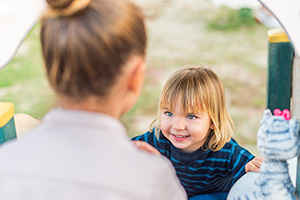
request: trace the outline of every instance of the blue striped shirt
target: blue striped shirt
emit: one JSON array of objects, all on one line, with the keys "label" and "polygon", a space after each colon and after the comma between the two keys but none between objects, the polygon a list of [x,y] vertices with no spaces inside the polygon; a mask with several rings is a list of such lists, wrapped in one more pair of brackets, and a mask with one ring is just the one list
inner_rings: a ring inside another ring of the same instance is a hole
[{"label": "blue striped shirt", "polygon": [[158,140],[155,136],[154,132],[148,132],[144,134],[131,139],[134,140],[139,140],[147,142],[160,151],[160,153],[168,158],[172,163],[175,168],[177,175],[181,183],[184,187],[189,197],[203,194],[219,192],[228,192],[233,185],[241,176],[245,174],[245,164],[255,157],[247,150],[243,148],[232,138],[229,142],[225,144],[223,148],[216,152],[209,150],[205,151],[201,148],[191,153],[185,153],[173,146],[171,142],[161,134]]}]

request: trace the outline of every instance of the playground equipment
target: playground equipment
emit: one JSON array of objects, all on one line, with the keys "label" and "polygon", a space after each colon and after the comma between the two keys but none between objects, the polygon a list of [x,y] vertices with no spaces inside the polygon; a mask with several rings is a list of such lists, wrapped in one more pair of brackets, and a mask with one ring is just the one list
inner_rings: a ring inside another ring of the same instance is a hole
[{"label": "playground equipment", "polygon": [[[28,0],[24,1],[20,0],[0,0],[0,15],[1,33],[0,42],[1,46],[6,48],[0,48],[0,69],[9,63],[9,62],[15,55],[18,49],[22,43],[26,36],[33,26],[38,20],[39,16],[44,9],[45,5],[45,0]],[[10,39],[7,38],[14,38]]]},{"label": "playground equipment", "polygon": [[[286,109],[291,109],[292,115],[300,119],[300,0],[258,0],[265,8],[273,14],[282,27],[282,30],[271,30],[269,33],[269,57],[267,108],[274,110],[275,108]],[[44,9],[45,5],[45,0],[0,0],[0,25],[6,27],[1,29],[0,46],[0,69],[4,67],[14,56],[18,48],[29,31],[37,21],[40,14]],[[15,135],[20,135],[39,123],[39,122],[24,114],[17,114],[13,115],[13,107],[4,112],[0,112],[0,121],[5,118],[4,125],[0,123],[0,129],[4,130],[4,126],[8,124],[11,125],[13,119],[16,127]],[[229,198],[238,193],[246,193],[250,192],[257,174],[253,173],[248,173],[237,182],[230,193]],[[296,187],[298,195],[300,194],[300,168],[297,169],[297,159],[290,163],[290,172],[292,180]],[[5,140],[12,139],[14,133],[12,128],[4,134],[9,135]],[[14,40],[7,40],[8,36]],[[0,110],[4,109],[0,105]],[[9,117],[3,117],[4,115]]]},{"label": "playground equipment", "polygon": [[4,143],[4,142],[14,138],[16,137],[15,125],[14,120],[14,108],[12,103],[6,102],[0,102],[0,144]]},{"label": "playground equipment", "polygon": [[[277,30],[270,30],[268,33],[269,38],[268,61],[268,72],[267,95],[267,100],[266,104],[267,108],[273,111],[276,108],[292,110],[292,115],[300,120],[300,1],[296,0],[289,0],[285,1],[277,0],[258,0],[277,20],[283,29]],[[255,181],[259,175],[258,173],[248,173],[237,182],[233,187],[228,197],[229,200],[233,199],[233,197],[237,195],[241,196],[253,192]],[[289,173],[293,183],[296,188],[298,196],[300,196],[300,160],[298,155],[298,159],[296,158],[289,161]]]},{"label": "playground equipment", "polygon": [[[27,35],[39,18],[39,16],[44,9],[46,4],[44,0],[0,0],[0,22],[1,26],[0,37],[0,69],[7,65],[10,61],[15,55],[18,49]],[[39,121],[26,114],[14,114],[14,107],[12,103],[4,102],[0,102],[0,144],[15,137],[19,137],[35,126],[39,124]]]}]

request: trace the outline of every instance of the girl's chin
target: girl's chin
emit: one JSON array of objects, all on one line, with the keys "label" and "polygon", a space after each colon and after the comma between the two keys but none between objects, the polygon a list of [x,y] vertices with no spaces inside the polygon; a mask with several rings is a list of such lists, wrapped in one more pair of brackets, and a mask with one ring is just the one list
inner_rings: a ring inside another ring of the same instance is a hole
[{"label": "girl's chin", "polygon": [[178,144],[178,142],[172,142],[171,140],[171,142],[175,147],[183,152],[188,153],[194,152],[195,151],[201,147],[200,145],[200,147],[195,149],[196,148],[192,147],[182,144]]},{"label": "girl's chin", "polygon": [[179,143],[175,141],[171,141],[172,144],[178,149],[184,152],[186,152],[187,147],[185,146],[187,145],[181,144],[177,144]]}]

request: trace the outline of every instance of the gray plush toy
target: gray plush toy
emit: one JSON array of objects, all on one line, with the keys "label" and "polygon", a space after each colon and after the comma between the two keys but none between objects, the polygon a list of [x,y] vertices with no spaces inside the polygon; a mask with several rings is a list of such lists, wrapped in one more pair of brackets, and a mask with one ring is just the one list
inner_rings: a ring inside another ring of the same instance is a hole
[{"label": "gray plush toy", "polygon": [[294,157],[298,155],[300,142],[299,137],[299,122],[294,118],[290,119],[290,114],[288,110],[281,111],[276,109],[273,116],[269,110],[265,111],[258,131],[257,140],[257,146],[259,151],[264,158],[262,165],[261,165],[259,177],[255,182],[255,189],[253,193],[250,193],[243,196],[235,196],[234,199],[239,200],[292,200],[296,199],[295,192],[296,190],[291,181],[288,170],[288,164],[286,160]]}]

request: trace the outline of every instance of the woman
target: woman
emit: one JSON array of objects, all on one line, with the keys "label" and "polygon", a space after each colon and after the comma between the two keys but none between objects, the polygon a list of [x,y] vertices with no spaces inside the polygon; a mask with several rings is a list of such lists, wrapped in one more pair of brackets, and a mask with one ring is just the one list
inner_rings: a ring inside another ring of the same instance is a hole
[{"label": "woman", "polygon": [[174,171],[169,162],[153,155],[138,151],[128,140],[125,130],[118,119],[131,108],[139,96],[142,86],[146,67],[145,62],[146,34],[144,20],[140,10],[133,4],[125,0],[47,0],[49,7],[42,17],[41,22],[41,39],[42,51],[49,83],[57,95],[61,108],[51,110],[45,118],[43,123],[18,141],[9,142],[0,148],[0,199],[129,199],[186,199],[186,195],[177,178]]}]

